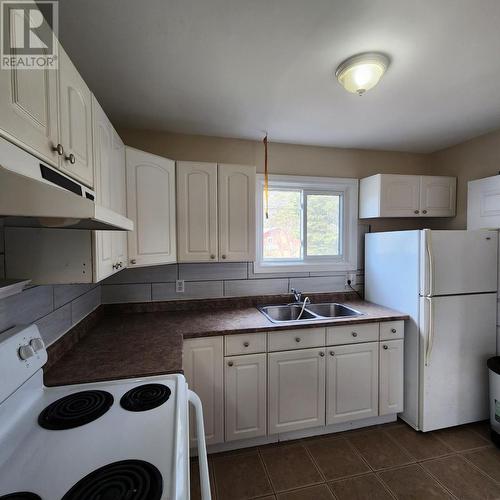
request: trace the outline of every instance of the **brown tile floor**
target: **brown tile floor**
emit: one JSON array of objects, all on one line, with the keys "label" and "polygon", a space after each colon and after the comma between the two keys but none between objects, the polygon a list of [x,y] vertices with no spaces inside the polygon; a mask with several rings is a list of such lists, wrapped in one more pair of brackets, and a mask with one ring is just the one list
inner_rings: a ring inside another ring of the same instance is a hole
[{"label": "brown tile floor", "polygon": [[[500,451],[492,445],[488,438],[488,423],[483,422],[425,434],[416,432],[401,422],[365,429],[212,455],[209,460],[213,500],[244,500],[248,499],[273,500],[369,500],[500,499]],[[193,462],[191,468],[192,500],[200,499],[197,462]]]}]

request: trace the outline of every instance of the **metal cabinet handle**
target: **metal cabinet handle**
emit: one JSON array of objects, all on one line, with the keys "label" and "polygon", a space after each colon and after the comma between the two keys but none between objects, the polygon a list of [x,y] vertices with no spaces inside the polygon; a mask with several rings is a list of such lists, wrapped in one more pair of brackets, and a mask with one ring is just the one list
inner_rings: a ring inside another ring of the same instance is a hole
[{"label": "metal cabinet handle", "polygon": [[296,337],[295,340],[298,344],[301,340],[301,338],[300,337]]},{"label": "metal cabinet handle", "polygon": [[383,345],[383,349],[386,350],[388,349],[388,346],[387,345]]},{"label": "metal cabinet handle", "polygon": [[65,155],[64,154],[64,150],[63,146],[60,143],[56,145],[58,146],[52,147],[52,151],[53,151],[57,152],[59,156]]},{"label": "metal cabinet handle", "polygon": [[427,214],[427,210],[423,210],[422,212],[423,214]]},{"label": "metal cabinet handle", "polygon": [[395,328],[392,328],[391,331],[394,335],[397,331]]},{"label": "metal cabinet handle", "polygon": [[231,361],[229,361],[228,364],[228,366],[232,367],[233,366],[233,362]]},{"label": "metal cabinet handle", "polygon": [[76,158],[74,154],[72,153],[70,153],[69,156],[65,156],[65,160],[70,162],[71,164],[75,164],[76,162]]},{"label": "metal cabinet handle", "polygon": [[330,351],[330,355],[333,356],[335,355],[335,352],[334,351]]},{"label": "metal cabinet handle", "polygon": [[220,257],[222,257],[222,259],[226,259],[226,255],[224,254]]},{"label": "metal cabinet handle", "polygon": [[415,210],[414,212],[415,214],[419,214],[419,210]]},{"label": "metal cabinet handle", "polygon": [[357,332],[351,332],[351,334],[353,337],[357,337],[358,333],[357,335]]},{"label": "metal cabinet handle", "polygon": [[325,353],[321,351],[320,353],[319,351],[319,356],[322,357],[326,356],[325,355]]},{"label": "metal cabinet handle", "polygon": [[215,259],[215,255],[213,254],[211,254],[210,257],[210,259]]},{"label": "metal cabinet handle", "polygon": [[243,343],[244,347],[249,347],[249,345],[250,345],[248,341],[246,341]]},{"label": "metal cabinet handle", "polygon": [[132,265],[136,264],[136,259],[131,259],[130,262]]}]

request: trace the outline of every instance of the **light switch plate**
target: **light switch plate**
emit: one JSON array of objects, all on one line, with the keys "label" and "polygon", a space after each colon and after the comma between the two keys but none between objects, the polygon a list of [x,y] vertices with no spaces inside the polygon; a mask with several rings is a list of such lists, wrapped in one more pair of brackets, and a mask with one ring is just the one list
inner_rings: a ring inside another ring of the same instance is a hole
[{"label": "light switch plate", "polygon": [[185,289],[184,284],[184,280],[176,280],[176,293],[184,293]]}]

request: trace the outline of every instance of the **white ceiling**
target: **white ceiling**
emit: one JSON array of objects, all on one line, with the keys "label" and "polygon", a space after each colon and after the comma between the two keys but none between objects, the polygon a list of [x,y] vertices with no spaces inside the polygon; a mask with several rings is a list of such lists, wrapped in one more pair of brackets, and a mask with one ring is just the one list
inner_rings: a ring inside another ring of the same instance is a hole
[{"label": "white ceiling", "polygon": [[[272,141],[419,152],[430,152],[500,127],[500,0],[60,0],[60,39],[115,125],[130,127],[167,130],[175,132],[257,139],[267,130]],[[346,93],[333,77],[337,65],[348,56],[365,51],[383,51],[391,57],[391,65],[380,85],[362,97]]]}]

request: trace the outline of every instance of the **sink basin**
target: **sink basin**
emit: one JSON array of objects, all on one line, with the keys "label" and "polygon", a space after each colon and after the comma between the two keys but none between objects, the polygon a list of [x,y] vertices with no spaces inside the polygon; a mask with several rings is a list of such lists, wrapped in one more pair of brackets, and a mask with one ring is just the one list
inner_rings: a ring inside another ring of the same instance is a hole
[{"label": "sink basin", "polygon": [[341,304],[335,303],[323,303],[319,304],[309,304],[305,309],[319,316],[330,318],[341,317],[356,316],[362,314],[357,311],[351,308]]},{"label": "sink basin", "polygon": [[299,321],[307,320],[316,319],[316,316],[305,309],[299,319],[299,316],[303,306],[293,305],[278,305],[276,306],[267,306],[260,308],[261,312],[268,317],[271,321],[276,322]]},{"label": "sink basin", "polygon": [[302,309],[302,305],[295,304],[262,306],[258,308],[269,320],[275,323],[299,323],[305,321],[318,321],[333,320],[337,318],[357,316],[364,314],[342,304],[334,303],[323,303],[319,304],[308,304],[301,313]]}]

